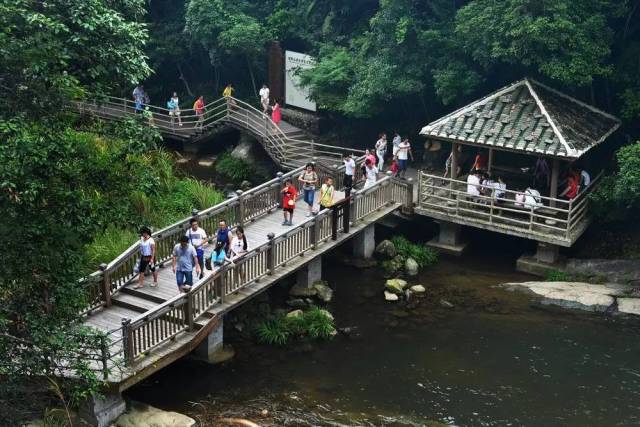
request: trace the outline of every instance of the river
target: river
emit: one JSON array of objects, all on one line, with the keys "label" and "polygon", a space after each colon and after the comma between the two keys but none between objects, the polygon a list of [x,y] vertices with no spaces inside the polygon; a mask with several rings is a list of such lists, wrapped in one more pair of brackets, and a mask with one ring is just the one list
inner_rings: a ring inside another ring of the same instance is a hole
[{"label": "river", "polygon": [[[436,266],[426,270],[411,283],[421,283],[428,289],[425,298],[390,304],[382,300],[383,278],[379,269],[360,270],[341,263],[341,251],[324,259],[324,276],[336,291],[330,307],[339,328],[350,327],[350,334],[340,334],[331,341],[278,348],[252,344],[241,340],[235,343],[237,358],[223,366],[212,366],[184,358],[128,392],[129,397],[163,408],[186,413],[208,426],[227,415],[245,417],[266,426],[419,426],[428,425],[491,426],[623,426],[640,424],[640,345],[637,322],[545,307],[531,301],[530,297],[491,287],[502,282],[531,279],[512,270],[516,254],[506,246],[503,251],[483,252],[476,250],[461,258],[443,257]],[[266,408],[268,416],[259,415]]]}]

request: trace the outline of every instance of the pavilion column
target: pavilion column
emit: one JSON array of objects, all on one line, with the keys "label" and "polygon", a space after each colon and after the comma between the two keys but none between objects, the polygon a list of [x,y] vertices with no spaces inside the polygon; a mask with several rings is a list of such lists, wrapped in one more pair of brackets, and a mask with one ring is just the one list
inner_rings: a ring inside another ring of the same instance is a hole
[{"label": "pavilion column", "polygon": [[458,143],[454,142],[453,144],[452,142],[452,152],[451,173],[451,178],[453,179],[457,179],[458,159]]},{"label": "pavilion column", "polygon": [[[560,163],[559,159],[554,158],[552,162],[551,178],[550,185],[550,198],[556,199],[558,194],[558,185],[559,175]],[[557,206],[553,199],[550,203],[551,208]]]},{"label": "pavilion column", "polygon": [[494,152],[493,148],[489,148],[488,161],[488,172],[491,173],[493,165],[494,157]]}]

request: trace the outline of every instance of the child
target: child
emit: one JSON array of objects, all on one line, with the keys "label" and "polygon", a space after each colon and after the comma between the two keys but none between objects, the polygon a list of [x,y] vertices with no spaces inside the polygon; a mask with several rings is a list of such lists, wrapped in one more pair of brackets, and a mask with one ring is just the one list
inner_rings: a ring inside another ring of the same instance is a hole
[{"label": "child", "polygon": [[326,178],[325,182],[322,186],[320,192],[320,200],[319,202],[321,209],[330,208],[333,204],[334,188],[333,184],[333,180],[330,178]]},{"label": "child", "polygon": [[295,207],[296,200],[297,196],[297,190],[293,185],[291,179],[286,179],[285,186],[281,192],[283,195],[283,212],[284,220],[282,225],[292,225],[292,218]]},{"label": "child", "polygon": [[399,169],[399,165],[397,160],[394,156],[390,165],[389,169],[394,177],[397,176]]}]

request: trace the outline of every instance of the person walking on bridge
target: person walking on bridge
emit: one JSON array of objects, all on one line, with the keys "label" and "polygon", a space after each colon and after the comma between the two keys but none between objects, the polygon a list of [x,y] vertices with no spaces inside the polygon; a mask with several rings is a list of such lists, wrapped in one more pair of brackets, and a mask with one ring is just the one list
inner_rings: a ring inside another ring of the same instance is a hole
[{"label": "person walking on bridge", "polygon": [[195,125],[195,129],[199,128],[201,130],[203,129],[204,119],[205,107],[204,100],[203,96],[200,96],[195,102],[193,106],[193,110],[194,110],[197,117],[197,122]]},{"label": "person walking on bridge", "polygon": [[148,103],[148,97],[144,90],[143,84],[138,84],[134,89],[132,94],[135,104],[135,113],[142,113],[144,109],[145,103]]},{"label": "person walking on bridge", "polygon": [[175,91],[172,96],[167,103],[167,107],[169,111],[169,115],[171,120],[171,125],[173,126],[177,117],[179,126],[182,126],[182,120],[181,122],[179,103],[179,99]]},{"label": "person walking on bridge", "polygon": [[344,183],[345,191],[345,197],[349,197],[353,186],[353,182],[356,165],[352,155],[346,154],[343,159],[345,167]]},{"label": "person walking on bridge", "polygon": [[177,285],[180,292],[188,292],[193,285],[193,277],[192,272],[195,264],[196,273],[200,275],[201,268],[198,262],[197,254],[195,248],[189,243],[189,239],[185,234],[180,239],[180,243],[174,246],[172,261],[172,271],[175,272]]},{"label": "person walking on bridge", "polygon": [[295,187],[292,183],[292,179],[288,179],[285,181],[285,185],[281,192],[283,196],[283,213],[284,219],[282,225],[287,226],[292,226],[292,219],[296,203],[297,195],[297,191]]},{"label": "person walking on bridge", "polygon": [[371,162],[370,158],[365,161],[365,173],[366,179],[364,189],[366,189],[372,186],[376,183],[377,179],[378,170],[375,165]]},{"label": "person walking on bridge", "polygon": [[232,107],[237,107],[237,104],[233,98],[233,97],[235,90],[232,84],[228,83],[225,87],[222,94],[223,96],[227,101],[227,106],[229,111]]},{"label": "person walking on bridge", "polygon": [[319,201],[320,209],[324,209],[329,208],[334,204],[333,200],[334,196],[334,190],[333,181],[331,177],[327,177],[321,188],[320,193],[320,199]]},{"label": "person walking on bridge", "polygon": [[312,211],[314,202],[316,187],[318,180],[318,176],[315,170],[313,163],[308,163],[305,169],[302,173],[298,178],[299,181],[303,183],[304,196],[304,200],[308,205],[309,211],[306,216],[309,217],[312,215]]},{"label": "person walking on bridge", "polygon": [[[190,228],[186,231],[185,235],[188,237],[191,244],[196,250],[199,265],[202,267],[204,264],[204,247],[207,243],[207,235],[204,229],[200,228],[198,222],[197,218],[192,218],[190,221]],[[204,274],[204,269],[201,268],[200,274],[199,278],[201,279]]]},{"label": "person walking on bridge", "polygon": [[153,275],[153,280],[152,287],[156,287],[158,280],[158,273],[156,270],[155,260],[156,256],[156,247],[154,239],[151,236],[151,230],[147,227],[143,227],[140,231],[141,237],[139,245],[141,258],[138,265],[139,277],[138,284],[134,286],[134,289],[138,289],[144,287],[144,274],[148,266]]},{"label": "person walking on bridge", "polygon": [[266,84],[263,84],[262,87],[259,92],[260,102],[262,106],[263,110],[265,114],[268,112],[269,107],[270,91]]},{"label": "person walking on bridge", "polygon": [[400,145],[398,151],[397,156],[399,163],[399,175],[401,179],[404,179],[408,165],[408,159],[410,156],[412,161],[414,160],[412,151],[411,150],[411,146],[408,138],[405,138]]},{"label": "person walking on bridge", "polygon": [[387,148],[387,136],[384,132],[380,134],[379,139],[375,142],[375,147],[377,159],[377,167],[380,172],[383,172],[384,162],[384,158],[386,154]]},{"label": "person walking on bridge", "polygon": [[272,112],[271,117],[276,126],[279,126],[281,119],[281,110],[279,102],[276,100],[274,105],[272,109]]},{"label": "person walking on bridge", "polygon": [[219,224],[216,234],[216,242],[224,242],[224,249],[226,253],[229,253],[230,246],[232,238],[233,237],[230,228],[227,224],[226,220],[222,219]]}]

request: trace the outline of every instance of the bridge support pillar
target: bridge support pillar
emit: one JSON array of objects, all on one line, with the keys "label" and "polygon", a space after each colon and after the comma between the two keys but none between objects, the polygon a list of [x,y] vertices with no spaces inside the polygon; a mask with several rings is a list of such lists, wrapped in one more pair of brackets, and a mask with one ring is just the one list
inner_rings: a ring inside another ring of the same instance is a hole
[{"label": "bridge support pillar", "polygon": [[296,286],[303,288],[309,288],[315,283],[316,283],[322,279],[322,256],[317,256],[308,263],[298,270],[296,274]]},{"label": "bridge support pillar", "polygon": [[538,242],[537,245],[537,249],[535,254],[524,254],[517,260],[516,267],[518,271],[544,277],[551,271],[563,271],[566,266],[566,260],[559,255],[559,246],[548,243]]},{"label": "bridge support pillar", "polygon": [[462,225],[444,221],[439,221],[439,235],[427,243],[428,246],[435,248],[444,253],[459,256],[465,251],[467,244],[463,239],[462,234]]},{"label": "bridge support pillar", "polygon": [[214,327],[212,331],[208,335],[199,345],[195,350],[194,354],[197,359],[205,361],[209,363],[216,364],[224,362],[230,359],[234,356],[234,350],[230,345],[224,346],[223,337],[223,319],[221,318]]},{"label": "bridge support pillar", "polygon": [[537,247],[536,256],[536,260],[541,263],[552,264],[556,263],[559,259],[559,246],[547,243],[542,242],[538,242]]},{"label": "bridge support pillar", "polygon": [[91,426],[96,427],[106,427],[111,426],[116,419],[126,411],[126,404],[120,393],[106,393],[99,397],[94,395],[88,398],[80,404],[79,411],[80,418]]},{"label": "bridge support pillar", "polygon": [[372,223],[367,226],[359,233],[353,238],[353,253],[356,258],[368,259],[372,257],[375,249],[375,224]]}]

